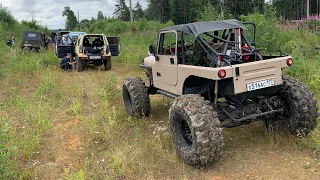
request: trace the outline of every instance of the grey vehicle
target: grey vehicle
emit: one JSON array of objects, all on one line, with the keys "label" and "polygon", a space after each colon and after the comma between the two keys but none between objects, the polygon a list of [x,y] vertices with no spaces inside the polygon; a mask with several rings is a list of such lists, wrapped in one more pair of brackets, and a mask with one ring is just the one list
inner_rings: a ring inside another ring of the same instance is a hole
[{"label": "grey vehicle", "polygon": [[174,99],[169,110],[169,125],[173,141],[180,156],[189,164],[202,166],[210,164],[218,160],[221,156],[224,143],[223,138],[223,128],[231,128],[262,120],[268,129],[273,129],[300,136],[305,136],[316,128],[318,115],[317,101],[309,88],[295,78],[283,76],[282,69],[293,66],[292,56],[282,55],[277,56],[269,55],[262,55],[260,51],[253,46],[254,42],[251,42],[245,34],[246,26],[237,20],[221,20],[223,21],[200,22],[169,27],[160,30],[157,48],[151,45],[149,50],[152,55],[144,59],[140,67],[145,68],[149,86],[139,77],[129,77],[124,80],[122,92],[125,107],[129,115],[140,117],[150,115],[150,102],[149,95],[160,94],[170,97]]},{"label": "grey vehicle", "polygon": [[25,50],[26,49],[31,50],[33,49],[37,51],[41,49],[47,48],[46,47],[46,43],[45,34],[44,34],[40,32],[28,31],[24,31],[22,37],[21,48]]}]

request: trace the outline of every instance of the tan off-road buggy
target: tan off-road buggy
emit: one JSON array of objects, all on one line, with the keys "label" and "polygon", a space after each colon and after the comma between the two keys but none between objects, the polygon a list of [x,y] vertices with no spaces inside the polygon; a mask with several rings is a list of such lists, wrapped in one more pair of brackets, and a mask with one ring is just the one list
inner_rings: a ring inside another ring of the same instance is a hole
[{"label": "tan off-road buggy", "polygon": [[283,76],[282,69],[293,65],[292,57],[280,55],[281,56],[261,55],[259,50],[255,48],[245,35],[246,26],[237,20],[221,20],[223,21],[202,22],[180,25],[165,28],[160,31],[157,49],[150,45],[150,51],[152,55],[144,59],[141,67],[146,68],[149,82],[147,87],[140,77],[130,77],[124,80],[123,89],[124,104],[129,115],[146,116],[150,115],[150,102],[149,95],[156,94],[161,94],[174,98],[169,111],[169,126],[178,154],[191,165],[206,165],[218,160],[222,153],[222,148],[224,144],[222,132],[223,128],[230,128],[251,123],[262,119],[267,127],[297,135],[304,136],[316,128],[318,115],[317,101],[312,93],[304,84],[293,78]]}]

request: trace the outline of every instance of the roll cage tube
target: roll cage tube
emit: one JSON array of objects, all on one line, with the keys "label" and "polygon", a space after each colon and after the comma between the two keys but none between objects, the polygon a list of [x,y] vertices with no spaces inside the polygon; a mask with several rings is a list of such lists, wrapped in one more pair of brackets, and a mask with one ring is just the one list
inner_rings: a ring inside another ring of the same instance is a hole
[{"label": "roll cage tube", "polygon": [[[216,65],[221,66],[217,63],[218,61],[219,52],[218,54],[202,37],[198,36],[197,40],[198,39],[201,43],[199,43],[206,52],[211,55],[211,67],[212,65]],[[230,63],[224,59],[222,57],[221,60],[228,64],[229,66],[230,64]],[[212,54],[217,58],[215,62],[214,59],[215,58],[213,58],[211,53],[214,53]],[[209,51],[208,53],[208,50],[203,46],[205,46],[212,52],[210,53]]]},{"label": "roll cage tube", "polygon": [[[221,56],[221,60],[222,60],[229,65],[231,65],[231,63],[225,59],[226,54],[229,46],[234,47],[230,43],[234,42],[235,43],[239,43],[235,41],[230,41],[232,32],[233,29],[229,29],[229,33],[227,29],[225,29],[222,35],[223,37],[227,36],[227,39],[222,39],[224,38],[219,37],[217,32],[214,32],[214,35],[208,33],[208,32],[202,34],[212,37],[216,40],[219,40],[226,43],[222,53],[219,53],[214,50],[200,35],[196,38],[200,46],[204,49],[206,53],[216,56],[216,57]],[[263,59],[262,56],[255,51],[252,46],[251,43],[244,34],[243,30],[241,28],[241,35],[244,41],[248,46],[249,50],[242,47],[241,50],[246,52],[248,53],[243,56],[247,56],[254,55],[257,57],[261,60]],[[181,62],[177,62],[180,63],[185,64],[185,59],[184,38],[184,33],[180,32],[181,31],[176,31],[178,35],[180,34],[181,41],[177,41],[177,48],[179,43],[180,44],[182,56],[179,58],[181,58]],[[251,23],[247,23],[245,24],[250,24],[254,26],[254,32],[255,34],[256,29],[255,28],[255,24]],[[216,61],[215,63],[212,57],[211,62],[211,63],[216,65]],[[160,41],[163,40],[161,36],[160,37]],[[254,34],[254,39],[255,39],[255,35]],[[177,55],[178,57],[178,52]]]},{"label": "roll cage tube", "polygon": [[[244,56],[248,56],[252,55],[259,56],[257,57],[261,60],[263,60],[262,56],[256,52],[256,50],[252,47],[251,43],[247,38],[244,33],[242,29],[241,30],[241,35],[246,44],[248,45],[249,49],[249,50],[242,47],[241,50],[246,52],[249,53],[244,55]],[[228,46],[233,46],[229,43],[231,43],[230,38],[232,30],[233,29],[229,29],[228,35],[227,39],[220,38],[219,36],[214,35],[207,33],[209,32],[203,33],[206,35],[219,40],[226,43],[224,50],[222,53],[222,55],[225,55],[227,51]],[[226,30],[223,33],[225,36]],[[237,43],[236,41],[233,42]]]},{"label": "roll cage tube", "polygon": [[246,22],[241,24],[247,25],[245,24],[249,25],[252,25],[253,27],[253,32],[254,30],[253,35],[253,42],[255,42],[256,38],[256,25],[254,23],[248,22]]},{"label": "roll cage tube", "polygon": [[[242,32],[241,30],[241,34],[244,40],[248,46],[250,48],[248,49],[252,51],[248,53],[250,54],[246,54],[246,56],[254,54],[252,55],[256,55],[254,56],[257,57],[261,60],[263,60],[262,56],[258,53],[256,49],[253,49],[252,45],[251,44],[247,38],[244,34],[243,30]],[[242,49],[247,52],[248,52],[248,50],[243,48]],[[253,23],[252,24],[255,26]],[[256,61],[256,58],[255,59]]]},{"label": "roll cage tube", "polygon": [[[226,43],[230,43],[226,45],[230,45],[231,42],[233,42],[237,43],[236,41],[230,41],[230,38],[227,37],[227,39],[220,38],[219,36],[208,34],[210,33],[203,33],[206,35],[211,37],[215,39],[217,39]],[[252,45],[250,43],[245,36],[242,30],[241,32],[241,36],[244,37],[245,41],[248,45],[251,51],[248,50],[244,48],[241,48],[241,50],[243,50],[247,52],[251,52],[253,49]],[[230,31],[232,31],[230,28],[228,35],[229,37]],[[226,54],[226,51],[225,51],[221,54]]]},{"label": "roll cage tube", "polygon": [[[185,64],[185,53],[184,38],[184,33],[180,31],[177,31],[178,36],[180,32],[180,39],[181,53],[181,61],[183,62],[179,62],[179,56],[178,59],[178,64],[183,63],[181,64]],[[179,44],[179,41],[178,42]],[[177,46],[178,48],[178,45]]]},{"label": "roll cage tube", "polygon": [[[201,46],[206,52],[207,53],[211,55],[213,55],[210,53],[213,53],[217,58],[219,55],[220,54],[216,52],[202,37],[198,36],[197,39],[197,40]],[[215,63],[213,57],[211,60],[211,64],[216,65],[217,65],[216,61]],[[228,61],[222,58],[221,60],[228,64],[229,65],[231,65]],[[228,38],[229,36],[228,40],[230,39],[231,33],[229,32]],[[208,35],[205,33],[204,33],[204,34]],[[229,31],[231,31],[230,29]]]}]

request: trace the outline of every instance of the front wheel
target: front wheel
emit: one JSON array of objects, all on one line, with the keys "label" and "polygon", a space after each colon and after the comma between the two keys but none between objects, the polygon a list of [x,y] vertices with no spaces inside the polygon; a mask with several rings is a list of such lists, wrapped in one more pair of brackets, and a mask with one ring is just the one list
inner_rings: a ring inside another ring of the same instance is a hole
[{"label": "front wheel", "polygon": [[127,111],[130,116],[139,116],[137,117],[148,116],[150,113],[150,101],[148,91],[148,89],[143,80],[139,77],[128,77],[128,78],[124,80],[123,86],[122,90],[125,107]]},{"label": "front wheel", "polygon": [[203,166],[208,165],[219,159],[222,154],[222,148],[224,145],[221,124],[218,118],[218,114],[217,113],[210,104],[210,102],[205,100],[204,98],[199,95],[184,95],[179,97],[174,100],[169,111],[169,121],[170,129],[175,146],[178,153],[185,161],[191,165],[199,166]]},{"label": "front wheel", "polygon": [[275,115],[275,117],[267,119],[265,122],[268,129],[273,129],[288,133],[294,134],[298,136],[305,136],[317,127],[318,121],[317,122],[318,115],[318,111],[317,100],[309,89],[309,88],[299,81],[293,78],[287,77],[283,77],[283,84],[281,88],[277,93],[271,105],[275,108],[282,108],[283,112]]}]

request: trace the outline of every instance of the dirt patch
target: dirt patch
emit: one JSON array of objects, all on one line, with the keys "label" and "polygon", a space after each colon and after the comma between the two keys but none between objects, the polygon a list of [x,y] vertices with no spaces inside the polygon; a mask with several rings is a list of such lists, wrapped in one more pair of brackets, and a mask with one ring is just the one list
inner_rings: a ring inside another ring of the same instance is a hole
[{"label": "dirt patch", "polygon": [[79,131],[79,120],[75,119],[71,120],[65,121],[55,123],[53,128],[48,132],[46,134],[46,142],[44,142],[43,147],[44,147],[39,157],[40,162],[37,169],[37,173],[38,179],[64,179],[65,176],[71,173],[75,173],[81,168],[84,157],[84,153],[83,142],[81,135]]}]

